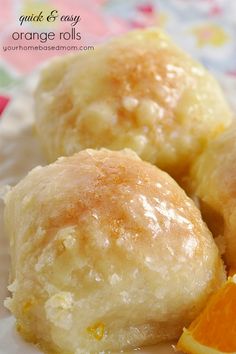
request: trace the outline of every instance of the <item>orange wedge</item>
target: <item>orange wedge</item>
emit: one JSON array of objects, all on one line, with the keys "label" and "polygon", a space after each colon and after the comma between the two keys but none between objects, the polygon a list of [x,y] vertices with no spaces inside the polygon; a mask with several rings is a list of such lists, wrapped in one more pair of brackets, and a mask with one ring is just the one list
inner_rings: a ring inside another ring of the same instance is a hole
[{"label": "orange wedge", "polygon": [[184,329],[183,333],[178,342],[177,348],[185,353],[192,354],[236,354],[236,273],[234,276],[230,277],[223,287],[212,296],[203,311],[192,323],[188,329]]}]

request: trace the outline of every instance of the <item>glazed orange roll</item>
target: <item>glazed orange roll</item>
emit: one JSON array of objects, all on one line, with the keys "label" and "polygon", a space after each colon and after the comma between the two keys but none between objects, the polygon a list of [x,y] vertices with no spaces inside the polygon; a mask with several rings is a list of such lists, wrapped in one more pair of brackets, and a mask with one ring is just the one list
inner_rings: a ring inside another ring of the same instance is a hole
[{"label": "glazed orange roll", "polygon": [[228,266],[236,272],[236,124],[234,123],[230,128],[209,144],[209,146],[196,162],[192,170],[191,175],[192,192],[199,200],[203,215],[215,237],[218,236],[219,244],[224,255]]},{"label": "glazed orange roll", "polygon": [[220,286],[225,277],[224,267],[211,234],[202,220],[199,211],[185,193],[169,175],[150,164],[139,159],[135,153],[127,150],[117,152],[104,149],[98,151],[89,149],[68,157],[60,158],[49,166],[35,168],[6,195],[5,222],[10,241],[12,264],[12,283],[9,288],[13,295],[4,302],[16,318],[18,331],[27,340],[37,344],[47,352],[60,353],[89,353],[125,350],[177,338],[183,329],[199,312],[205,304],[210,294]]},{"label": "glazed orange roll", "polygon": [[50,161],[54,160],[58,157],[72,154],[86,148],[98,148],[105,147],[115,151],[127,147],[133,149],[141,158],[154,164],[166,171],[179,180],[186,175],[190,165],[195,158],[204,148],[207,142],[224,130],[231,122],[231,113],[217,82],[207,70],[174,44],[164,32],[155,28],[133,31],[102,45],[97,46],[94,51],[89,51],[70,56],[57,58],[42,72],[35,96],[36,125],[38,134]]}]

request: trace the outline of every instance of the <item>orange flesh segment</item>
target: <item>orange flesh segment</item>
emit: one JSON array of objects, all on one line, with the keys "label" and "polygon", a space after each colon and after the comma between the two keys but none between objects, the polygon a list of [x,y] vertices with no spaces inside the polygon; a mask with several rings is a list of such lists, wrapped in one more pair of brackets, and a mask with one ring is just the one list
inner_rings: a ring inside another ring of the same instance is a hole
[{"label": "orange flesh segment", "polygon": [[233,276],[235,274],[236,276],[236,271],[235,266],[233,269],[232,267],[229,271],[229,276]]},{"label": "orange flesh segment", "polygon": [[236,352],[236,284],[233,282],[227,282],[225,286],[212,296],[204,311],[193,321],[189,328],[189,331],[194,340],[205,346],[213,348],[222,352],[231,353]]}]

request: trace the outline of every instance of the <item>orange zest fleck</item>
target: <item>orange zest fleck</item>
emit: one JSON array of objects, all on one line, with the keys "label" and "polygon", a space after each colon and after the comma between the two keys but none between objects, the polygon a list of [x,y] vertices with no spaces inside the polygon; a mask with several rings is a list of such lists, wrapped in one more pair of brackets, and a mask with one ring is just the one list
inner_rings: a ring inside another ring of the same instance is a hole
[{"label": "orange zest fleck", "polygon": [[103,323],[99,322],[87,328],[87,332],[95,339],[99,341],[104,337],[105,331],[105,325]]},{"label": "orange zest fleck", "polygon": [[24,303],[22,307],[22,313],[24,314],[28,313],[31,308],[35,302],[35,301],[34,299],[30,299]]}]

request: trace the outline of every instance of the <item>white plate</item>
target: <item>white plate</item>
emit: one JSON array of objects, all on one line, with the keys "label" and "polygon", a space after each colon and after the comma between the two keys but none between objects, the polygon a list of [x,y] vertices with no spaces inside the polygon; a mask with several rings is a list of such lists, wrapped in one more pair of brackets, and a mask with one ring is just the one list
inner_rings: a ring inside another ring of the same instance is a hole
[{"label": "white plate", "polygon": [[[46,164],[39,144],[34,134],[33,125],[34,118],[33,111],[33,103],[32,92],[37,80],[37,75],[33,75],[24,85],[20,90],[20,93],[16,93],[13,100],[0,121],[0,196],[3,196],[7,185],[14,185],[34,167],[38,165]],[[0,354],[20,354],[18,353],[31,354],[40,353],[35,347],[24,342],[15,331],[14,326],[14,319],[7,310],[3,307],[3,301],[7,295],[7,289],[9,262],[8,251],[8,243],[3,231],[3,200],[0,200],[0,297]],[[221,78],[221,82],[228,97],[232,104],[236,105],[233,99],[236,92],[236,81],[231,79]],[[173,354],[174,350],[170,343],[157,346],[139,351],[140,354],[156,353],[163,354]]]}]

